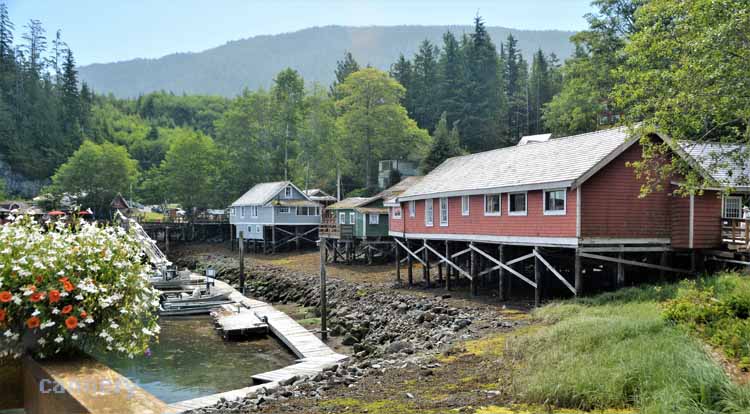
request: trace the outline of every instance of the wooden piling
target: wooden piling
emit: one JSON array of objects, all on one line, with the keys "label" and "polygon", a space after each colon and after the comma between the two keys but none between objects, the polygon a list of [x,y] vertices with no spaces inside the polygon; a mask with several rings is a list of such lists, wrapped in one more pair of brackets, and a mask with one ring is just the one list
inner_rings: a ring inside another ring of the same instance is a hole
[{"label": "wooden piling", "polygon": [[245,282],[244,261],[244,252],[245,248],[244,237],[243,231],[239,231],[239,235],[239,290],[243,295],[245,292]]},{"label": "wooden piling", "polygon": [[[446,268],[445,287],[446,291],[451,289],[451,279],[452,267],[450,266],[446,263]],[[449,242],[445,240],[445,255],[446,259],[450,260],[451,259],[450,254]]]},{"label": "wooden piling", "polygon": [[165,254],[169,254],[170,249],[169,236],[169,227],[167,226],[165,226]]},{"label": "wooden piling", "polygon": [[[423,250],[423,258],[424,262],[423,269],[423,279],[424,279],[426,283],[426,287],[429,288],[431,287],[430,278],[430,269],[429,252],[427,248],[426,248],[424,249]],[[427,245],[426,239],[424,242],[425,246]]]},{"label": "wooden piling", "polygon": [[[542,266],[541,262],[535,254],[534,259],[534,271],[536,287],[535,292],[535,307],[539,307],[541,303],[542,295]],[[534,251],[538,253],[538,248],[534,247]]]},{"label": "wooden piling", "polygon": [[478,286],[477,287],[478,269],[477,256],[476,251],[472,249],[470,253],[470,271],[471,275],[470,286],[471,296],[477,296],[477,292]]},{"label": "wooden piling", "polygon": [[[625,268],[623,263],[619,262],[617,264],[617,275],[616,286],[619,288],[623,287],[625,283]],[[624,253],[625,252],[621,251],[618,254],[618,259],[623,260],[624,260]]]},{"label": "wooden piling", "polygon": [[401,277],[400,256],[400,249],[398,245],[399,244],[395,244],[394,248],[396,268],[396,278],[397,282],[401,283]]},{"label": "wooden piling", "polygon": [[[413,286],[413,259],[411,254],[407,252],[407,259],[408,269],[407,274],[408,280],[408,284],[410,287]],[[407,246],[407,247],[411,247],[410,246],[406,240]]]},{"label": "wooden piling", "polygon": [[[505,270],[502,266],[498,271],[498,296],[500,301],[506,300],[504,281],[505,277]],[[505,263],[504,256],[504,245],[499,243],[498,248],[498,259],[501,263]]]},{"label": "wooden piling", "polygon": [[326,258],[325,260],[326,252],[326,239],[321,238],[320,243],[320,300],[319,300],[321,320],[321,340],[326,341],[328,336],[327,327],[327,291]]},{"label": "wooden piling", "polygon": [[580,249],[576,249],[574,253],[574,285],[576,292],[576,296],[582,296],[583,290],[582,269],[582,265],[580,253]]}]

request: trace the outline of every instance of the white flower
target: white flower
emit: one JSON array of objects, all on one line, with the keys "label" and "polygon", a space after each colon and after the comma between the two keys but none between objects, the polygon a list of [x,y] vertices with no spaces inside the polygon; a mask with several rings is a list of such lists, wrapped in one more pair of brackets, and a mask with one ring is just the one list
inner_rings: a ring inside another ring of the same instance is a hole
[{"label": "white flower", "polygon": [[46,342],[45,338],[41,337],[43,338],[39,338],[37,342],[38,342],[39,345],[45,345],[46,343]]},{"label": "white flower", "polygon": [[64,338],[63,337],[58,335],[54,340],[54,342],[59,343],[63,342]]},{"label": "white flower", "polygon": [[54,326],[56,323],[53,321],[48,321],[40,325],[42,330],[47,328],[50,327]]},{"label": "white flower", "polygon": [[94,322],[94,320],[91,316],[87,317],[84,321],[85,323],[90,324]]},{"label": "white flower", "polygon": [[32,316],[36,316],[40,315],[40,313],[38,309],[35,309],[33,313],[32,312]]},{"label": "white flower", "polygon": [[73,334],[71,337],[71,339],[76,340],[78,339],[78,335],[77,334]]},{"label": "white flower", "polygon": [[79,294],[74,297],[74,298],[79,301],[82,301],[84,298],[82,294]]},{"label": "white flower", "polygon": [[56,315],[60,313],[60,311],[57,307],[53,307],[55,308],[52,308],[51,313],[54,315]]}]

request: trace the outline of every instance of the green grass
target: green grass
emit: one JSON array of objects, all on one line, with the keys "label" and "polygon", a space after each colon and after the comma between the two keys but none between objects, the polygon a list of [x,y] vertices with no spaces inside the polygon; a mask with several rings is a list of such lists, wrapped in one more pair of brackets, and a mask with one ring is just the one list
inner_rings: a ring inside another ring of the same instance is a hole
[{"label": "green grass", "polygon": [[661,314],[662,302],[676,296],[678,289],[673,285],[624,289],[590,298],[547,305],[534,312],[533,317],[550,326],[508,340],[509,357],[516,359],[516,370],[513,374],[513,389],[525,402],[588,410],[635,407],[643,413],[750,413],[750,392],[747,388],[734,385],[719,365],[708,356],[703,345],[686,331],[667,321]]}]

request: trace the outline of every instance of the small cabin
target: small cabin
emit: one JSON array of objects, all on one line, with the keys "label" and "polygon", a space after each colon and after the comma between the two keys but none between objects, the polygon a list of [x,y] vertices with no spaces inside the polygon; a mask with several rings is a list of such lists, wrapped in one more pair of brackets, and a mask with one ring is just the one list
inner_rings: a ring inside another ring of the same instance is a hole
[{"label": "small cabin", "polygon": [[244,240],[262,242],[273,251],[277,248],[292,243],[299,247],[302,242],[315,243],[318,236],[317,232],[321,221],[322,204],[312,200],[290,181],[258,183],[230,205],[229,210],[229,220],[233,228],[235,237],[239,239],[241,235]]}]

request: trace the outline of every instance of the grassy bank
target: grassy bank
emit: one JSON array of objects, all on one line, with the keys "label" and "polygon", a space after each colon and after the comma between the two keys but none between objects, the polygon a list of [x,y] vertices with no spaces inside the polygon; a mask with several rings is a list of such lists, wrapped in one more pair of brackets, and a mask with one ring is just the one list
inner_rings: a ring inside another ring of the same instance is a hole
[{"label": "grassy bank", "polygon": [[[750,388],[733,384],[722,367],[707,354],[705,345],[682,324],[665,317],[665,310],[679,302],[685,309],[692,309],[687,300],[682,302],[685,286],[668,285],[624,289],[617,292],[573,301],[547,305],[534,312],[533,317],[545,327],[514,336],[506,341],[505,356],[513,361],[512,387],[516,396],[524,402],[588,410],[599,410],[607,408],[635,408],[644,413],[745,413],[750,411]],[[714,285],[716,279],[710,279],[703,284]],[[703,305],[700,299],[694,306],[699,307]]]}]

